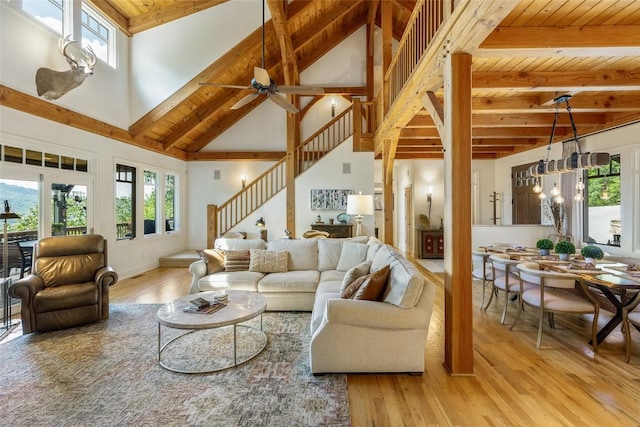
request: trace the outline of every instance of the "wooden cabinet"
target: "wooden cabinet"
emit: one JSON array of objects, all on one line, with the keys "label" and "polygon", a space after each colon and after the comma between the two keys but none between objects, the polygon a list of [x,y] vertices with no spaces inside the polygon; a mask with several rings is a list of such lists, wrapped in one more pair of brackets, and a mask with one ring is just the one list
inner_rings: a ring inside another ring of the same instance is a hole
[{"label": "wooden cabinet", "polygon": [[317,224],[313,223],[315,224],[311,224],[311,230],[324,231],[329,233],[331,238],[343,238],[352,237],[352,230],[353,224]]},{"label": "wooden cabinet", "polygon": [[444,229],[419,229],[417,232],[417,241],[419,252],[418,254],[419,258],[444,258]]}]

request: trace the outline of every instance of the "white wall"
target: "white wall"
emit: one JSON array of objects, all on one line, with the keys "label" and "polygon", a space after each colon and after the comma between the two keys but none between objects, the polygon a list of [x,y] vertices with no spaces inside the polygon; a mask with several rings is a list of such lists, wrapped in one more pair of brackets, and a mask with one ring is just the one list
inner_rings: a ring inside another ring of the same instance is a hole
[{"label": "white wall", "polygon": [[[244,0],[227,2],[151,29],[138,33],[132,38],[131,89],[131,116],[132,123],[163,101],[255,30],[262,26],[262,4],[260,0]],[[267,7],[265,12],[266,20],[271,18]],[[254,65],[260,66],[262,60],[258,58],[259,62]]]},{"label": "white wall", "polygon": [[[0,6],[0,81],[7,86],[37,97],[35,78],[37,68],[44,67],[59,71],[66,71],[70,68],[65,59],[58,50],[59,35],[35,21],[27,15],[2,2]],[[117,31],[118,57],[118,70],[114,69],[98,59],[93,75],[88,77],[81,85],[51,103],[52,107],[61,106],[125,129],[129,126],[128,91],[128,71],[129,43],[127,37]]]}]

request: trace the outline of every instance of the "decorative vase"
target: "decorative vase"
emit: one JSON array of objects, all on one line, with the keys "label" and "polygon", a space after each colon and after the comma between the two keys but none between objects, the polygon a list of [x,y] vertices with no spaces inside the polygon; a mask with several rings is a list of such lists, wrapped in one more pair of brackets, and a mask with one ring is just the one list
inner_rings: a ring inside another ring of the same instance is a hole
[{"label": "decorative vase", "polygon": [[559,255],[559,259],[563,261],[569,261],[570,257],[570,254],[566,253],[561,253],[557,255]]},{"label": "decorative vase", "polygon": [[587,264],[591,265],[595,267],[596,263],[595,259],[590,257],[585,257],[584,260],[585,264]]},{"label": "decorative vase", "polygon": [[548,256],[550,253],[551,252],[547,249],[540,249],[539,251],[539,255],[542,256]]}]

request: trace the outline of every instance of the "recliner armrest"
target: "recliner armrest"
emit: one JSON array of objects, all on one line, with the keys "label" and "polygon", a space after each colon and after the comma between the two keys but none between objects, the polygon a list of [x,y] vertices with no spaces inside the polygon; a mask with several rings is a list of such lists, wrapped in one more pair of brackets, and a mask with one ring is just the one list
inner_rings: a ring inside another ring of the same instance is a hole
[{"label": "recliner armrest", "polygon": [[106,266],[101,268],[96,272],[95,279],[96,286],[100,288],[107,288],[116,284],[118,280],[118,276],[114,269],[110,266]]},{"label": "recliner armrest", "polygon": [[386,329],[414,329],[427,328],[429,316],[425,311],[419,308],[401,308],[391,304],[377,301],[356,300],[336,298],[337,299],[328,299],[325,308],[325,322]]},{"label": "recliner armrest", "polygon": [[20,298],[22,303],[28,306],[36,293],[44,289],[44,282],[42,278],[33,274],[31,274],[21,279],[20,279],[11,285],[8,290],[9,294],[12,298]]}]

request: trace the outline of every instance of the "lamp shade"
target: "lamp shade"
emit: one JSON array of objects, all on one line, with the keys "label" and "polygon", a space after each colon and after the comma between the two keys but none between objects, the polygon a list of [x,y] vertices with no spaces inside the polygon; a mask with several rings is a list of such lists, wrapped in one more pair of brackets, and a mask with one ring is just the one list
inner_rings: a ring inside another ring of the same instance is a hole
[{"label": "lamp shade", "polygon": [[361,194],[357,195],[347,195],[347,214],[354,215],[372,215],[374,212],[373,199],[373,195],[364,195]]}]

